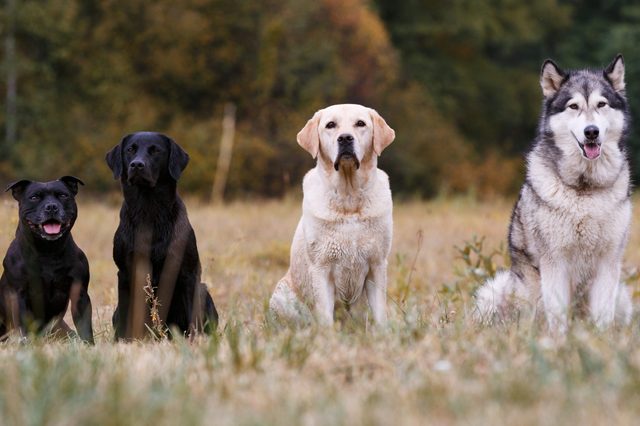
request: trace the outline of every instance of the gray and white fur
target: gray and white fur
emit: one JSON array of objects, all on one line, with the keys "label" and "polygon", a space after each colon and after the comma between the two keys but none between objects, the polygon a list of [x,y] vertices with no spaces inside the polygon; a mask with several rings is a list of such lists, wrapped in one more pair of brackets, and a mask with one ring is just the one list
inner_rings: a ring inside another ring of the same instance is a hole
[{"label": "gray and white fur", "polygon": [[500,272],[477,291],[477,319],[485,323],[503,319],[528,309],[545,316],[551,333],[565,334],[569,319],[574,314],[589,317],[601,330],[613,324],[629,324],[633,308],[629,291],[620,281],[622,257],[628,238],[631,217],[630,186],[630,173],[625,140],[629,126],[629,111],[625,95],[624,60],[619,54],[604,70],[585,70],[563,71],[551,60],[544,61],[540,81],[544,97],[543,108],[537,136],[526,158],[527,168],[526,179],[512,214],[508,239],[511,262],[510,270]]}]

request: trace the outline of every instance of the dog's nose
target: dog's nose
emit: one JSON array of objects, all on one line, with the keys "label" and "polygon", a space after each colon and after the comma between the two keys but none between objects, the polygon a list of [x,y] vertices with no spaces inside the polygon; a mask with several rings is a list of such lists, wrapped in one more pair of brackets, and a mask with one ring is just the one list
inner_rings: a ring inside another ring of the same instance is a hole
[{"label": "dog's nose", "polygon": [[52,203],[45,205],[45,211],[49,213],[53,213],[58,212],[59,208],[57,204]]},{"label": "dog's nose", "polygon": [[594,140],[598,138],[599,134],[599,129],[597,126],[593,125],[588,125],[584,130],[584,134],[586,138],[590,140]]},{"label": "dog's nose", "polygon": [[345,145],[349,144],[353,142],[354,138],[351,134],[346,134],[346,133],[340,135],[337,140],[340,146],[341,145]]},{"label": "dog's nose", "polygon": [[133,169],[142,169],[144,168],[144,164],[143,162],[138,160],[135,160],[130,163],[130,168]]}]

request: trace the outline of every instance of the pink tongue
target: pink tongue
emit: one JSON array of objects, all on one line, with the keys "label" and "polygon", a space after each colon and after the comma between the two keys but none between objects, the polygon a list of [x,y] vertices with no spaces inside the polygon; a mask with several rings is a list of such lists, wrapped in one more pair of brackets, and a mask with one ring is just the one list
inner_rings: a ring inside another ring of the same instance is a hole
[{"label": "pink tongue", "polygon": [[57,234],[60,232],[61,228],[61,224],[59,223],[45,223],[47,224],[43,224],[44,231],[48,234]]},{"label": "pink tongue", "polygon": [[585,153],[587,157],[587,158],[592,159],[599,157],[600,153],[600,146],[596,144],[585,144],[584,147]]}]

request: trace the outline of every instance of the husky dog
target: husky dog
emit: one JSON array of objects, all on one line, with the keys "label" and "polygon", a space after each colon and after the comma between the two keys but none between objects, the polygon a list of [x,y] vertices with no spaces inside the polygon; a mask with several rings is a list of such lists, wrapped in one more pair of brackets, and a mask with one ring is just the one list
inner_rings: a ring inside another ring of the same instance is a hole
[{"label": "husky dog", "polygon": [[528,307],[545,314],[550,332],[565,334],[572,307],[576,314],[588,315],[600,329],[605,328],[613,323],[629,324],[632,310],[630,294],[620,281],[621,261],[628,237],[631,214],[630,189],[630,174],[625,143],[629,122],[628,104],[625,95],[624,60],[619,54],[604,70],[563,71],[551,60],[544,61],[540,79],[544,100],[538,134],[528,155],[526,179],[512,214],[508,239],[511,262],[511,270],[500,272],[478,290],[476,315],[481,322],[490,322]]}]

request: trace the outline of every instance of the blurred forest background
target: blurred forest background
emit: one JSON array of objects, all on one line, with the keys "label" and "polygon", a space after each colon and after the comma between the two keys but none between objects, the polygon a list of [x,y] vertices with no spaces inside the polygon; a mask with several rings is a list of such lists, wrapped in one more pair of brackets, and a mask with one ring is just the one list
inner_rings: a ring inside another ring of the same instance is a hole
[{"label": "blurred forest background", "polygon": [[[316,110],[330,103],[356,102],[376,108],[397,132],[396,142],[382,155],[381,166],[390,173],[395,194],[424,197],[469,191],[480,196],[511,194],[520,186],[524,152],[534,136],[542,98],[537,78],[543,59],[553,57],[562,67],[605,66],[619,51],[625,55],[628,94],[636,123],[640,123],[640,7],[632,1],[466,0],[5,0],[1,13],[3,106],[1,110],[0,177],[4,183],[18,178],[48,179],[71,173],[83,179],[94,193],[116,188],[103,156],[126,133],[143,129],[167,132],[190,153],[192,160],[181,184],[182,189],[206,197],[211,191],[220,142],[223,107],[232,102],[237,108],[235,143],[226,192],[227,198],[278,197],[299,186],[302,176],[314,162],[295,142],[295,135]],[[630,138],[635,172],[640,171],[638,130]]]}]

